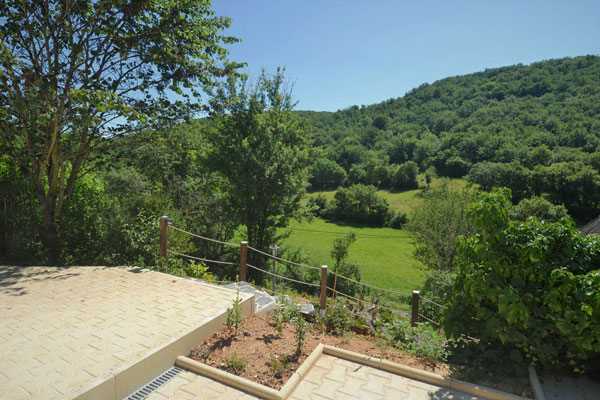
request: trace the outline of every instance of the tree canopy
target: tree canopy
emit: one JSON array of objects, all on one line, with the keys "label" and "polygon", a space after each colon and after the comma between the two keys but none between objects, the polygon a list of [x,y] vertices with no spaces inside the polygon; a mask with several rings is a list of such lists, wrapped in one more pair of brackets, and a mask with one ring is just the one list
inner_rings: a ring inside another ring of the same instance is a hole
[{"label": "tree canopy", "polygon": [[229,19],[215,16],[208,0],[194,0],[185,2],[100,0],[96,1],[73,0],[59,1],[8,0],[0,3],[0,147],[27,182],[36,203],[43,229],[42,238],[49,250],[58,248],[58,226],[77,182],[95,163],[90,156],[112,145],[108,138],[132,130],[136,125],[183,118],[197,106],[198,88],[217,77],[233,73],[239,65],[226,61],[227,50],[222,45],[238,40],[220,33],[229,26]]}]

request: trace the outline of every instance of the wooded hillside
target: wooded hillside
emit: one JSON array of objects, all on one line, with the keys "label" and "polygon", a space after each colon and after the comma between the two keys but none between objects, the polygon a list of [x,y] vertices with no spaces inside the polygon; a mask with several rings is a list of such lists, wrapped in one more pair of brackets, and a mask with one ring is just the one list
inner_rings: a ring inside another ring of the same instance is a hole
[{"label": "wooded hillside", "polygon": [[420,172],[452,177],[465,177],[487,189],[496,186],[508,186],[513,190],[513,202],[535,195],[546,195],[551,202],[565,204],[573,217],[584,221],[595,217],[600,199],[600,151],[600,56],[584,56],[538,62],[528,66],[518,65],[492,69],[477,73],[447,78],[431,84],[423,84],[401,97],[370,106],[353,106],[333,113],[305,111],[298,112],[313,122],[315,144],[323,149],[322,156],[313,167],[311,183],[313,189],[330,188],[357,183],[400,189],[413,187],[417,183],[406,176],[413,174],[416,166]]}]

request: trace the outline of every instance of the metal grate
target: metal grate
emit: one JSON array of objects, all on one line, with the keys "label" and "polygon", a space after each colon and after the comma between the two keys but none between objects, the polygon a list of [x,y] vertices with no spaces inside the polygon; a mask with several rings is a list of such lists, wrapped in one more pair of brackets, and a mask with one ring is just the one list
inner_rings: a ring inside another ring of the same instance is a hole
[{"label": "metal grate", "polygon": [[175,366],[173,366],[163,373],[144,386],[139,389],[124,399],[125,400],[143,400],[147,398],[150,394],[159,388],[167,383],[179,374],[184,371],[183,369]]}]

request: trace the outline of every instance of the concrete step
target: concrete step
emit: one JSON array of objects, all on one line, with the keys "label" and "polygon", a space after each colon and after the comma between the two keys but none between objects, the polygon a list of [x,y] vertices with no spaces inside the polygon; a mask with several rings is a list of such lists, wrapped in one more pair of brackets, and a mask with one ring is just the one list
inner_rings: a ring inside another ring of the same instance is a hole
[{"label": "concrete step", "polygon": [[223,286],[233,290],[239,290],[241,292],[254,295],[255,299],[255,315],[260,316],[265,316],[267,313],[275,308],[275,298],[270,295],[262,289],[257,289],[252,286],[246,282],[241,282],[237,283],[233,283]]}]

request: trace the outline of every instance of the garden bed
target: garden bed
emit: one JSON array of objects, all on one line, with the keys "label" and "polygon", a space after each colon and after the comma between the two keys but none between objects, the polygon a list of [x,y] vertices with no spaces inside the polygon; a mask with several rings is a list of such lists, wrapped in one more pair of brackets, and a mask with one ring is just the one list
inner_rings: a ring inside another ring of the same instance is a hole
[{"label": "garden bed", "polygon": [[[237,333],[230,329],[226,328],[214,334],[190,351],[189,357],[210,366],[233,373],[239,376],[266,386],[279,390],[316,347],[321,343],[363,354],[385,359],[404,365],[438,374],[444,376],[469,375],[463,368],[439,361],[435,361],[409,354],[388,344],[385,340],[370,336],[347,333],[340,337],[327,334],[317,324],[308,330],[301,351],[297,353],[297,344],[295,324],[288,322],[278,324],[275,320],[256,317],[251,317],[244,320],[240,325]],[[507,379],[497,382],[486,379],[478,379],[476,383],[520,395],[529,390],[528,382],[517,378]],[[281,331],[276,328],[279,324]]]}]

